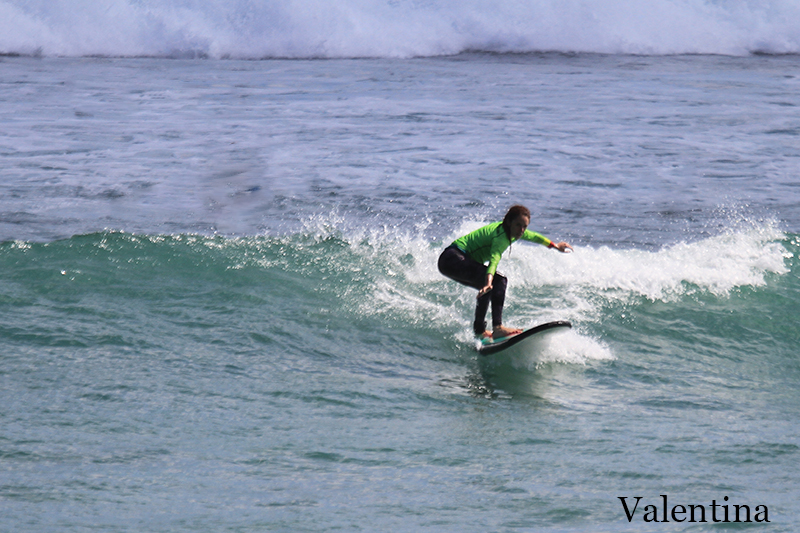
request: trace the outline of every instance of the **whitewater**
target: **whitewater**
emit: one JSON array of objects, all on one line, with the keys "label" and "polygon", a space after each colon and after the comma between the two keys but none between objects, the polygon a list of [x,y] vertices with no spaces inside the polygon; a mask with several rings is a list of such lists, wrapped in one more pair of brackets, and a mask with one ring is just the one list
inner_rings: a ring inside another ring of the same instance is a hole
[{"label": "whitewater", "polygon": [[279,58],[429,57],[473,51],[508,53],[559,52],[618,54],[794,54],[800,52],[800,6],[793,0],[658,0],[647,2],[607,0],[525,1],[494,2],[486,0],[355,0],[343,2],[280,0],[266,2],[251,0],[110,0],[105,2],[52,0],[3,0],[0,4],[0,53],[53,56],[197,57],[250,59]]},{"label": "whitewater", "polygon": [[[793,533],[798,519],[800,287],[800,65],[797,3],[786,1],[533,2],[357,1],[338,2],[174,1],[41,2],[0,0],[0,528],[15,532],[374,531],[716,532],[722,527]],[[574,327],[511,357],[478,355],[470,329],[476,293],[441,276],[435,260],[454,239],[500,217],[515,202],[532,208],[531,229],[575,247],[569,255],[528,243],[514,243],[498,268],[510,281],[504,316],[507,325],[523,328],[553,320],[569,320]],[[692,520],[681,508],[705,508],[706,521]]]}]

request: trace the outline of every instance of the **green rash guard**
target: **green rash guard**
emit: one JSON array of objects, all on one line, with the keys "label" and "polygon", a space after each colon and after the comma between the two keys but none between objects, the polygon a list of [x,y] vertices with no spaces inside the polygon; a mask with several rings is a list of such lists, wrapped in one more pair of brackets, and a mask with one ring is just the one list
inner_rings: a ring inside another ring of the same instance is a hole
[{"label": "green rash guard", "polygon": [[[497,222],[482,227],[454,241],[453,244],[473,259],[481,263],[489,262],[487,274],[494,275],[503,253],[516,240],[510,240],[502,226],[502,222]],[[549,247],[553,243],[546,237],[540,234],[526,229],[521,239],[541,244]]]}]

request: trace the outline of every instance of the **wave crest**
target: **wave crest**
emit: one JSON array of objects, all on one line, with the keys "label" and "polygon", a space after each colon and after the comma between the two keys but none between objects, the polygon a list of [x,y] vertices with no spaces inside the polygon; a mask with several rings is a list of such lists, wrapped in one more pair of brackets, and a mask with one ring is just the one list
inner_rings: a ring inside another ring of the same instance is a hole
[{"label": "wave crest", "polygon": [[347,0],[335,3],[318,0],[277,0],[263,3],[250,0],[114,0],[100,3],[87,0],[0,0],[0,53],[57,56],[134,56],[227,58],[406,57],[449,55],[469,51],[531,53],[542,52],[633,54],[709,54],[746,55],[751,53],[800,54],[800,4],[792,1],[718,0],[655,0],[645,3],[623,0],[510,1],[499,3],[488,0]]}]

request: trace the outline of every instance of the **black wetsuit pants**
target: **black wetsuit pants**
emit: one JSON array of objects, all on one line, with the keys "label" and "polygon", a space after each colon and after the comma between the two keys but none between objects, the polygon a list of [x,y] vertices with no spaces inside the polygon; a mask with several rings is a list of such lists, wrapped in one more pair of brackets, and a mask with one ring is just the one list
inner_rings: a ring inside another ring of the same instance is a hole
[{"label": "black wetsuit pants", "polygon": [[[438,260],[438,269],[445,276],[467,286],[480,290],[485,286],[487,266],[474,260],[455,246],[450,246],[443,251]],[[493,287],[490,292],[478,298],[475,313],[474,330],[476,335],[482,334],[486,329],[486,323],[485,319],[490,302],[492,309],[492,322],[494,327],[502,325],[502,315],[507,285],[507,278],[496,272],[492,282]]]}]

